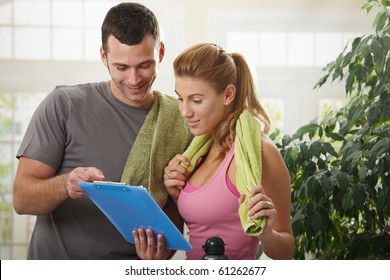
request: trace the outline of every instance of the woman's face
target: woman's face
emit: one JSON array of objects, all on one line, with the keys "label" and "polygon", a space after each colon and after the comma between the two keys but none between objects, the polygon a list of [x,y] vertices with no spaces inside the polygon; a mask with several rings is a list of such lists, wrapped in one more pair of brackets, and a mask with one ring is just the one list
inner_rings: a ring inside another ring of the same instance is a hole
[{"label": "woman's face", "polygon": [[178,96],[178,103],[181,114],[187,121],[193,135],[197,136],[209,132],[212,134],[216,131],[217,127],[226,119],[228,112],[228,106],[231,102],[227,96],[226,91],[223,93],[218,93],[212,88],[210,84],[202,80],[188,77],[176,77],[175,87],[175,91]]}]

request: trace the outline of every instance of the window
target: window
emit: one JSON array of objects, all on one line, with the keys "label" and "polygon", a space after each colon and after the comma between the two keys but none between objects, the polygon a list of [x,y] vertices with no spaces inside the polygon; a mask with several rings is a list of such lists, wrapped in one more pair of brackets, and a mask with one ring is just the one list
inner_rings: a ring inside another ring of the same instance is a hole
[{"label": "window", "polygon": [[236,52],[241,52],[245,53],[246,59],[250,62],[254,62],[258,61],[258,57],[259,41],[258,33],[254,32],[232,32],[227,34],[227,45],[229,50]]},{"label": "window", "polygon": [[287,66],[296,67],[314,66],[314,37],[313,33],[305,32],[291,32],[287,34]]},{"label": "window", "polygon": [[17,163],[15,159],[16,153],[34,110],[42,99],[45,97],[46,93],[8,93],[0,92],[0,105],[1,109],[0,114],[0,249],[0,259],[24,259],[26,256],[27,243],[29,239],[35,217],[26,215],[20,216],[14,214],[12,203],[12,188],[14,175]]},{"label": "window", "polygon": [[318,106],[319,106],[318,110],[319,114],[318,115],[319,117],[323,116],[331,110],[337,110],[341,108],[345,105],[345,99],[335,98],[320,98]]},{"label": "window", "polygon": [[271,121],[271,127],[270,131],[272,131],[275,129],[279,129],[283,130],[284,128],[284,111],[285,113],[284,106],[284,102],[282,98],[262,98],[261,101],[263,105],[266,109],[268,114],[269,114]]},{"label": "window", "polygon": [[334,32],[265,32],[243,31],[229,31],[227,35],[227,49],[230,51],[236,51],[243,52],[249,61],[255,61],[257,67],[323,67],[329,62],[335,59],[339,53],[343,50],[345,44],[357,34],[352,33]]},{"label": "window", "polygon": [[101,44],[100,39],[100,27],[106,11],[111,7],[113,1],[105,0],[85,1],[87,0],[51,0],[29,1],[16,0],[0,4],[0,39],[2,43],[0,45],[0,59],[32,60],[83,61],[97,61],[100,59],[97,51]]},{"label": "window", "polygon": [[[16,0],[12,1],[0,1],[0,59],[5,61],[12,60],[22,66],[23,61],[69,61],[80,62],[99,61],[100,33],[100,27],[106,11],[112,6],[114,1],[104,0],[39,0],[35,1]],[[35,109],[48,92],[10,90],[5,90],[2,86],[9,88],[9,86],[0,84],[0,222],[0,259],[25,259],[27,254],[27,247],[35,220],[35,216],[25,215],[18,215],[14,212],[12,204],[12,188],[17,162],[15,156],[30,120]],[[12,76],[18,70],[10,70]],[[53,79],[57,82],[57,77],[47,77]],[[23,75],[17,78],[23,79]]]},{"label": "window", "polygon": [[329,32],[327,33],[323,32],[315,33],[314,39],[315,41],[315,65],[320,66],[324,66],[331,61],[333,61],[339,54],[341,52],[344,45],[343,38],[343,34],[340,32]]},{"label": "window", "polygon": [[[316,31],[311,32],[291,31],[227,31],[227,48],[229,52],[241,52],[247,59],[250,65],[254,69],[253,73],[262,96],[261,101],[270,113],[273,122],[271,129],[278,128],[287,133],[291,133],[297,128],[323,112],[326,106],[336,107],[340,105],[336,100],[340,100],[344,97],[343,88],[333,88],[325,92],[325,99],[327,95],[341,94],[339,99],[330,99],[319,101],[319,98],[312,93],[314,84],[321,78],[321,69],[328,63],[336,59],[339,53],[343,51],[345,45],[357,34],[340,31],[336,32]],[[299,98],[304,98],[307,105],[303,111],[293,106],[303,106]],[[320,103],[320,107],[315,106]]]},{"label": "window", "polygon": [[259,62],[261,66],[268,67],[279,67],[287,65],[287,34],[283,32],[261,32],[260,35],[260,43],[261,47],[259,48],[260,56]]}]

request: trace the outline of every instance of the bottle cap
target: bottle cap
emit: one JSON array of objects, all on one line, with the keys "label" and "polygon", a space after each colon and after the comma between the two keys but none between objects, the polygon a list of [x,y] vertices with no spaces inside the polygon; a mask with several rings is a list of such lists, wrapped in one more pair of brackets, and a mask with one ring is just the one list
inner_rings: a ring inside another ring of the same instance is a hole
[{"label": "bottle cap", "polygon": [[224,242],[221,238],[217,237],[211,237],[207,239],[206,242],[202,247],[206,254],[211,255],[223,255],[225,250],[224,249]]}]

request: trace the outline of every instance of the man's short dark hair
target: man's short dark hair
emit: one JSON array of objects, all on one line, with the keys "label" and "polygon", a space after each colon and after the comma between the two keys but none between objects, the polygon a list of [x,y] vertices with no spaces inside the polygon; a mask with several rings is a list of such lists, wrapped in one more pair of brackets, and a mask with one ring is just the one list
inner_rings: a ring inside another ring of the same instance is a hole
[{"label": "man's short dark hair", "polygon": [[124,2],[126,3],[121,3],[111,8],[108,12],[104,20],[101,28],[102,38],[102,45],[105,52],[108,52],[107,40],[110,35],[114,36],[118,40],[123,44],[132,45],[139,44],[147,34],[151,34],[158,44],[160,40],[160,34],[159,25],[156,17],[153,12],[143,5],[138,3]]}]

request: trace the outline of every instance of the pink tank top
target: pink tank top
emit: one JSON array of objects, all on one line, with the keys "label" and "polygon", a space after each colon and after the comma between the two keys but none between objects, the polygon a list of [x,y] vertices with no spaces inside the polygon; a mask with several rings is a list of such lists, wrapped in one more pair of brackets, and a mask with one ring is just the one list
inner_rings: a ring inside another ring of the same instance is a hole
[{"label": "pink tank top", "polygon": [[238,213],[239,202],[237,196],[229,189],[227,181],[227,174],[228,168],[234,156],[234,145],[232,147],[217,171],[206,185],[197,187],[191,185],[187,182],[178,199],[178,208],[181,215],[185,220],[189,230],[188,234],[190,242],[193,248],[191,252],[187,252],[187,259],[201,259],[205,254],[202,248],[208,238],[215,236],[222,238],[225,244],[225,254],[230,260],[251,259],[255,259],[259,243],[258,237],[246,236],[242,228]]}]

